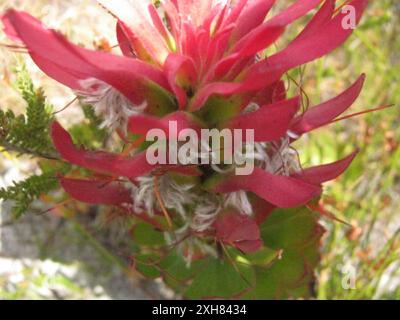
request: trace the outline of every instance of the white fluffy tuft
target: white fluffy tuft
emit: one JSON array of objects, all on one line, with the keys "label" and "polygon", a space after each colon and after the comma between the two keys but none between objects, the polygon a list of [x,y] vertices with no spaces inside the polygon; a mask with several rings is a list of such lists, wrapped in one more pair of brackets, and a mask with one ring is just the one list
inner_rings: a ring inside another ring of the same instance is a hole
[{"label": "white fluffy tuft", "polygon": [[83,80],[79,83],[85,91],[78,93],[83,97],[82,102],[93,106],[97,115],[102,117],[104,120],[101,126],[103,128],[109,128],[113,130],[120,128],[126,133],[128,121],[131,116],[142,113],[147,107],[147,102],[145,101],[139,105],[135,105],[115,89],[109,85],[103,82],[93,78]]}]

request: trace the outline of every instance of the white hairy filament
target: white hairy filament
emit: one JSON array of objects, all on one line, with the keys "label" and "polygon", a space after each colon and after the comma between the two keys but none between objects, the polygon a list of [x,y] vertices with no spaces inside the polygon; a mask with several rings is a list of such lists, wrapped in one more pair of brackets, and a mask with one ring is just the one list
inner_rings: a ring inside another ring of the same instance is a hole
[{"label": "white hairy filament", "polygon": [[128,121],[131,116],[142,113],[146,109],[147,105],[146,101],[139,105],[135,105],[119,92],[108,84],[93,78],[82,80],[80,84],[84,91],[78,93],[82,98],[83,103],[93,106],[97,116],[101,116],[104,120],[101,126],[103,128],[108,128],[112,130],[121,129],[125,134],[127,127]]}]

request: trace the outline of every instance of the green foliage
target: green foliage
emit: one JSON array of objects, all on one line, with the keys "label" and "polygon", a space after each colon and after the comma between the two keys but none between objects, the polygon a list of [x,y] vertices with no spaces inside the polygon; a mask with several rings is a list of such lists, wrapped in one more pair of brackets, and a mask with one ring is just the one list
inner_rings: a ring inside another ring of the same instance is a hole
[{"label": "green foliage", "polygon": [[205,265],[202,260],[194,261],[189,266],[179,253],[171,252],[160,264],[160,266],[163,271],[162,275],[165,283],[172,288],[177,292],[182,292],[186,289],[187,285],[196,275],[200,273],[203,269]]},{"label": "green foliage", "polygon": [[136,244],[141,246],[145,246],[154,247],[165,245],[165,240],[163,234],[158,231],[154,229],[154,227],[149,224],[145,223],[139,223],[133,228],[132,233],[132,237]]},{"label": "green foliage", "polygon": [[[19,155],[27,155],[49,159],[57,159],[58,157],[52,145],[49,133],[50,124],[53,119],[50,106],[46,103],[46,99],[43,90],[35,87],[25,67],[22,67],[18,72],[18,77],[16,85],[27,105],[26,114],[17,116],[10,110],[4,111],[0,109],[0,146],[7,151],[15,152]],[[58,182],[55,175],[60,172],[66,171],[69,166],[61,163],[53,163],[49,165],[42,162],[42,174],[32,176],[23,181],[18,182],[14,182],[12,186],[0,189],[0,199],[13,201],[14,203],[12,211],[17,219],[26,212],[32,203],[40,197],[40,195],[48,193],[58,187]]]},{"label": "green foliage", "polygon": [[157,266],[157,262],[159,258],[156,254],[143,254],[136,256],[133,262],[133,264],[136,270],[142,275],[147,278],[155,279],[161,276],[160,268]]},{"label": "green foliage", "polygon": [[222,260],[217,258],[209,258],[204,261],[202,261],[203,265],[202,271],[198,272],[193,281],[185,293],[186,297],[191,299],[220,298],[228,299],[239,295],[248,290],[252,283],[254,283],[254,272],[250,266],[243,264],[238,266],[226,260]]},{"label": "green foliage", "polygon": [[32,203],[40,197],[40,195],[48,193],[58,187],[58,182],[55,176],[47,173],[45,174],[32,176],[23,181],[19,182],[14,182],[12,186],[11,186],[6,189],[0,189],[0,199],[14,201],[13,208],[12,210],[15,218],[21,217],[28,209]]},{"label": "green foliage", "polygon": [[288,210],[275,210],[261,226],[261,230],[264,247],[256,254],[244,255],[232,249],[226,250],[224,260],[211,258],[205,262],[204,267],[200,269],[184,295],[189,298],[199,298],[216,297],[223,298],[240,297],[246,299],[271,299],[310,298],[315,296],[314,286],[315,282],[315,269],[319,261],[319,242],[324,230],[319,224],[319,216],[304,207]]},{"label": "green foliage", "polygon": [[49,130],[50,124],[53,118],[50,107],[47,103],[42,89],[35,87],[25,67],[22,67],[18,72],[18,79],[16,84],[23,98],[27,104],[26,115],[16,115],[10,110],[5,112],[0,109],[0,146],[9,151],[17,152],[19,155],[24,154],[47,158],[57,158],[57,155],[53,148],[49,134]]},{"label": "green foliage", "polygon": [[94,110],[92,106],[86,105],[82,105],[82,110],[84,114],[86,121],[75,125],[70,128],[69,131],[74,139],[75,143],[84,145],[90,148],[101,148],[108,134],[106,129],[101,128],[102,120],[96,115]]},{"label": "green foliage", "polygon": [[0,189],[0,199],[7,201],[13,201],[12,211],[15,218],[20,218],[27,211],[34,201],[38,199],[42,195],[57,189],[59,185],[57,177],[58,174],[66,174],[70,169],[70,165],[59,161],[48,160],[40,162],[41,174],[31,176],[24,180],[19,182],[15,182],[9,187]]},{"label": "green foliage", "polygon": [[315,297],[315,270],[320,261],[320,240],[324,232],[319,223],[320,216],[304,207],[287,210],[278,209],[272,212],[261,226],[261,235],[264,242],[264,248],[253,254],[244,254],[235,249],[220,244],[219,257],[210,257],[192,261],[190,265],[185,262],[181,255],[174,250],[165,256],[162,250],[150,251],[151,247],[161,249],[162,239],[152,227],[139,223],[133,231],[133,238],[145,246],[140,248],[142,252],[135,257],[134,266],[140,274],[153,278],[163,278],[164,282],[178,293],[189,299],[220,298],[270,299],[307,298]]},{"label": "green foliage", "polygon": [[319,246],[319,242],[324,232],[323,228],[318,224],[319,216],[308,209],[303,207],[301,208],[286,210],[275,210],[261,226],[262,237],[266,247],[280,253],[277,258],[263,266],[258,265],[255,267],[256,277],[256,288],[248,294],[247,298],[268,299],[311,298],[315,296],[315,269],[320,261]]}]

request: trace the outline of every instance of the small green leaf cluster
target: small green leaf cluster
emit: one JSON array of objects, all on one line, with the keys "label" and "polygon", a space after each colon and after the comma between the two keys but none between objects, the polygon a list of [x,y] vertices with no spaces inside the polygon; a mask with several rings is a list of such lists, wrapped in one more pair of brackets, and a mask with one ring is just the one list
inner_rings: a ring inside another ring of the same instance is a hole
[{"label": "small green leaf cluster", "polygon": [[18,77],[16,85],[27,105],[26,114],[16,116],[13,111],[9,110],[6,111],[0,110],[0,145],[4,150],[16,152],[20,155],[27,155],[48,158],[57,158],[57,155],[52,145],[49,133],[50,124],[53,119],[51,108],[47,103],[43,90],[35,87],[25,67],[18,69]]}]

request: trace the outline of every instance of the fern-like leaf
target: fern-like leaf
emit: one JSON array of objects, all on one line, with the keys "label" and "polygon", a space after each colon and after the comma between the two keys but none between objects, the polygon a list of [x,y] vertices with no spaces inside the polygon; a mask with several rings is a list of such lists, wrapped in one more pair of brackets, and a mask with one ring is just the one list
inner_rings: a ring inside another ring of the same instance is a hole
[{"label": "fern-like leaf", "polygon": [[5,112],[0,110],[0,146],[9,151],[17,152],[19,155],[26,154],[34,156],[57,159],[57,154],[52,144],[49,133],[50,124],[53,119],[50,106],[46,103],[46,99],[43,90],[35,87],[25,67],[22,67],[18,72],[17,86],[20,91],[23,98],[27,104],[26,115],[21,115],[17,116],[10,110]]},{"label": "fern-like leaf", "polygon": [[58,182],[56,178],[52,175],[46,174],[36,175],[30,177],[23,181],[19,182],[14,182],[13,185],[6,189],[0,189],[0,199],[13,201],[14,202],[12,210],[15,218],[19,218],[28,210],[32,203],[40,197],[40,195],[50,192],[58,187]]}]

